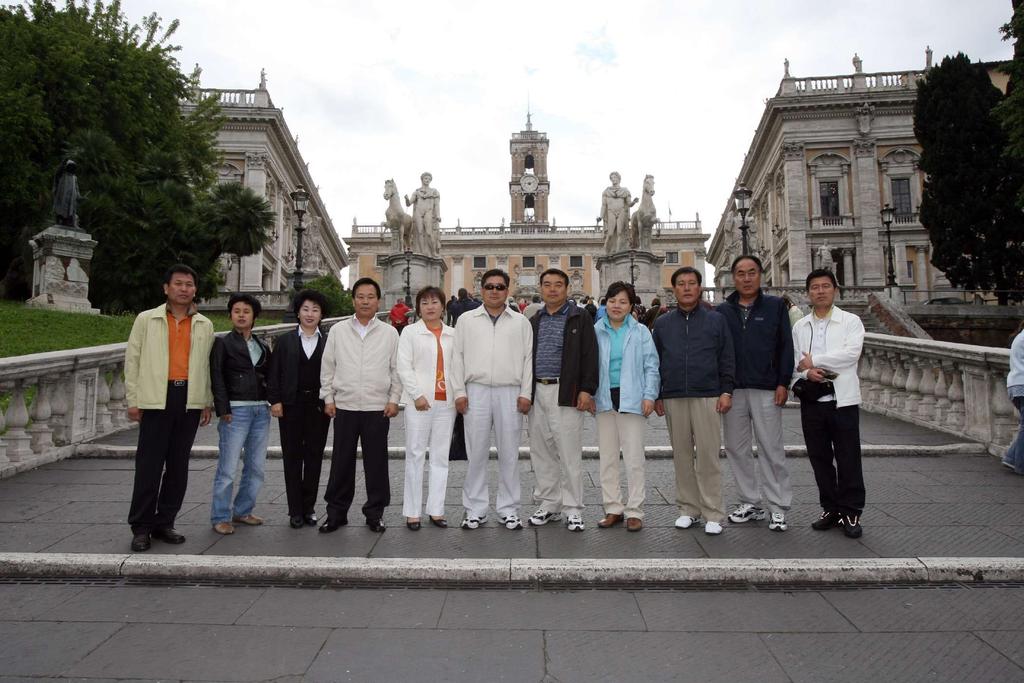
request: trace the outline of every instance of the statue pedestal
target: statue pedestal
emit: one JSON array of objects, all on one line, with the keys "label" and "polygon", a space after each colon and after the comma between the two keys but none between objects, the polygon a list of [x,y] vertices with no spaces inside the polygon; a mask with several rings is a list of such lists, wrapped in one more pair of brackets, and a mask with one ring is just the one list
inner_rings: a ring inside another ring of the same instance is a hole
[{"label": "statue pedestal", "polygon": [[83,313],[98,314],[100,310],[93,308],[88,298],[90,262],[97,242],[87,233],[59,225],[53,225],[34,236],[29,243],[33,250],[33,274],[32,297],[27,302],[28,306]]},{"label": "statue pedestal", "polygon": [[661,283],[661,267],[664,261],[664,256],[657,256],[651,252],[638,250],[631,252],[627,250],[596,258],[602,290],[617,281],[631,283],[630,270],[632,265],[634,289],[644,305],[648,306],[655,295],[664,300],[664,289]]},{"label": "statue pedestal", "polygon": [[422,288],[429,285],[443,287],[444,277],[447,267],[442,259],[415,253],[397,253],[387,256],[384,267],[384,298],[381,309],[389,308],[400,299],[405,298],[407,281],[410,306],[414,306],[416,293]]}]

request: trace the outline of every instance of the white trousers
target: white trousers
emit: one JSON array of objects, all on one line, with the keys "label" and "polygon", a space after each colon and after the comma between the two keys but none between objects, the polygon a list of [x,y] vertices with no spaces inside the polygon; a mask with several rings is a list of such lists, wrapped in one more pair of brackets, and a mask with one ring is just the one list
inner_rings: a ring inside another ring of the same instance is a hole
[{"label": "white trousers", "polygon": [[[760,506],[762,502],[762,492],[770,512],[784,512],[790,508],[792,500],[792,491],[784,448],[782,422],[782,408],[774,404],[774,390],[736,389],[733,393],[732,408],[724,416],[724,446],[737,486],[740,502]],[[755,461],[752,448],[752,436],[756,438],[758,445],[758,456]]]},{"label": "white trousers", "polygon": [[584,507],[583,499],[581,435],[584,413],[573,407],[558,406],[558,385],[537,384],[529,423],[531,462],[536,478],[534,497],[539,508],[550,513],[581,514]]},{"label": "white trousers", "polygon": [[463,491],[463,505],[467,514],[481,517],[487,514],[489,506],[489,490],[487,480],[487,471],[491,431],[493,427],[498,454],[499,474],[498,489],[495,508],[500,516],[518,515],[521,491],[518,460],[522,426],[522,414],[517,411],[518,385],[490,386],[470,382],[466,386],[468,409],[464,417],[464,426],[467,455],[467,468]]},{"label": "white trousers", "polygon": [[[645,460],[643,439],[647,420],[642,415],[606,411],[598,413],[596,417],[598,436],[601,487],[605,514],[623,515],[628,518],[643,519],[643,505],[645,497]],[[623,505],[620,484],[619,455],[620,451],[626,469],[627,485],[627,502]]]},{"label": "white trousers", "polygon": [[443,516],[448,472],[448,459],[455,416],[455,408],[442,402],[436,402],[428,411],[417,411],[414,405],[408,404],[403,412],[405,416],[405,466],[403,508],[403,516],[417,518],[421,516],[423,492],[423,476],[425,455],[429,447],[429,471],[426,513],[433,517]]}]

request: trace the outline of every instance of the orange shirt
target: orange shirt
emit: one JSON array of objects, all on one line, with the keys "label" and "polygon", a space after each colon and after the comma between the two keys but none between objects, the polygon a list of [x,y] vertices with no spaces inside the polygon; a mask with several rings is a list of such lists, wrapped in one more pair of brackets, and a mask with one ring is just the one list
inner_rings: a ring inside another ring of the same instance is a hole
[{"label": "orange shirt", "polygon": [[441,343],[441,336],[444,326],[440,326],[436,329],[431,329],[431,332],[435,335],[437,344],[437,354],[436,375],[434,399],[438,401],[447,401],[445,372],[443,354]]},{"label": "orange shirt", "polygon": [[168,380],[188,380],[188,375],[191,338],[191,315],[178,322],[172,313],[168,310],[167,318],[169,333],[168,347],[169,351],[169,359]]}]

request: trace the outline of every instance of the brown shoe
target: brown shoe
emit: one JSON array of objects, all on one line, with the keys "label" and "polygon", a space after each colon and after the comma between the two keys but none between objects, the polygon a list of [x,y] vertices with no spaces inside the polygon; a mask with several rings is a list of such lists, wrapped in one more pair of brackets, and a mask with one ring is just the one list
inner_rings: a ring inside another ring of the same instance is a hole
[{"label": "brown shoe", "polygon": [[252,526],[262,525],[265,521],[260,517],[253,514],[248,514],[243,516],[235,516],[232,521],[236,523]]},{"label": "brown shoe", "polygon": [[598,522],[597,526],[600,528],[609,528],[622,522],[624,516],[620,514],[612,514],[608,513],[602,520]]},{"label": "brown shoe", "polygon": [[226,522],[220,522],[212,526],[213,530],[217,533],[223,535],[229,535],[234,534],[235,530],[234,526],[230,523]]},{"label": "brown shoe", "polygon": [[640,531],[643,527],[643,523],[641,519],[633,517],[635,518],[628,518],[625,524],[627,531],[633,532]]}]

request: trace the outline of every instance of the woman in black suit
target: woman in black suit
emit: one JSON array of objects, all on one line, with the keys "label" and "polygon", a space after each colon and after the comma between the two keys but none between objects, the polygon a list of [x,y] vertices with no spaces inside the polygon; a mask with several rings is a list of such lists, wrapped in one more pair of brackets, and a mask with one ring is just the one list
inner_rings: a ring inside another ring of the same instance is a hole
[{"label": "woman in black suit", "polygon": [[276,338],[268,372],[268,401],[271,405],[271,415],[279,419],[287,502],[291,528],[315,526],[317,521],[314,509],[330,420],[323,412],[323,403],[319,398],[321,360],[327,337],[319,328],[320,322],[327,314],[327,300],[320,292],[306,289],[295,297],[294,307],[299,323],[296,329]]}]

